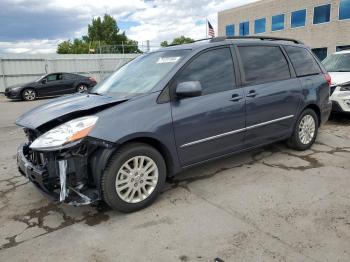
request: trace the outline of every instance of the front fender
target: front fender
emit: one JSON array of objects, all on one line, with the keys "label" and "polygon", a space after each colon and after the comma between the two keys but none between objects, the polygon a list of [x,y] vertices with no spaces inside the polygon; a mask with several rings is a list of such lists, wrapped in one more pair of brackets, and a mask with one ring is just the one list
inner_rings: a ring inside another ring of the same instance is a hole
[{"label": "front fender", "polygon": [[129,141],[135,140],[139,140],[141,141],[148,138],[156,141],[164,147],[168,153],[174,166],[174,172],[178,172],[180,168],[177,153],[173,130],[171,111],[170,103],[157,104],[157,99],[159,95],[159,92],[149,94],[134,98],[121,104],[112,107],[98,113],[97,115],[99,119],[95,127],[89,135],[94,138],[110,142],[119,146]]}]

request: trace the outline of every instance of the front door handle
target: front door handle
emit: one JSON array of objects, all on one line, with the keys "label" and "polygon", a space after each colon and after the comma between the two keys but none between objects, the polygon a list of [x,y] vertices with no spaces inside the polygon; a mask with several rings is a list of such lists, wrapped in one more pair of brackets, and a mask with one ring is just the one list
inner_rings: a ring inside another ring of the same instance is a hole
[{"label": "front door handle", "polygon": [[255,97],[257,94],[255,90],[250,90],[246,96],[247,97]]},{"label": "front door handle", "polygon": [[233,94],[231,99],[230,100],[230,101],[237,102],[241,100],[242,98],[243,100],[243,96],[242,96],[238,94]]}]

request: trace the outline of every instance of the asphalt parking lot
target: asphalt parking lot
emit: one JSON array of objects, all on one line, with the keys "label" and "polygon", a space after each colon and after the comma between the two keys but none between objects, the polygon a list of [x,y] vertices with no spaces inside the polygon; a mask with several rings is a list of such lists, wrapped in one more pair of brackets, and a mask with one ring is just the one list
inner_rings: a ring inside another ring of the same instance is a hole
[{"label": "asphalt parking lot", "polygon": [[136,213],[122,214],[111,210],[105,206],[73,207],[49,203],[17,170],[15,159],[16,147],[25,139],[22,130],[13,124],[16,117],[27,110],[49,100],[41,100],[33,102],[12,102],[0,97],[0,261],[105,261],[214,261],[215,257],[226,261],[350,261],[350,116],[334,116],[321,130],[316,144],[309,151],[299,152],[288,149],[281,143],[210,163],[187,171],[168,182],[164,191],[152,206]]}]

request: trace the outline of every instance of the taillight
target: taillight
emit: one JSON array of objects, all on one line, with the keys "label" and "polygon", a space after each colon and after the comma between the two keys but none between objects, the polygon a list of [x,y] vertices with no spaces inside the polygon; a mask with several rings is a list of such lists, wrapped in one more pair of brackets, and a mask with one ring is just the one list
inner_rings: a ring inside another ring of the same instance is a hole
[{"label": "taillight", "polygon": [[331,86],[331,76],[327,73],[323,75],[325,76],[324,77],[327,82],[329,87]]},{"label": "taillight", "polygon": [[95,82],[96,82],[96,79],[93,77],[89,77],[89,80]]}]

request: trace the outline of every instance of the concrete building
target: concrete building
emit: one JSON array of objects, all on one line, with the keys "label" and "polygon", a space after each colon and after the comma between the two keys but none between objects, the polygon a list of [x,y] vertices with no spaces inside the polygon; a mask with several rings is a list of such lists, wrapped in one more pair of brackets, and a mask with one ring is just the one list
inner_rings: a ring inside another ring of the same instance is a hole
[{"label": "concrete building", "polygon": [[341,50],[350,49],[350,0],[262,0],[236,8],[229,9],[218,13],[218,30],[219,36],[226,36],[263,35],[293,38],[303,41],[306,45],[310,46],[315,54],[322,60],[329,54]]}]

